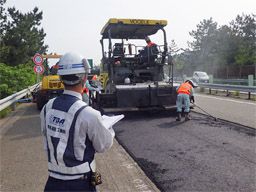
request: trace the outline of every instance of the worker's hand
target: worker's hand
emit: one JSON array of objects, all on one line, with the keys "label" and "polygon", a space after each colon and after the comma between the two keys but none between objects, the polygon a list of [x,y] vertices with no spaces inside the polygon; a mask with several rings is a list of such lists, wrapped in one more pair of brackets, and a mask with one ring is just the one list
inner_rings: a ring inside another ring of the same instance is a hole
[{"label": "worker's hand", "polygon": [[195,101],[194,96],[190,96],[190,101],[191,103],[195,103]]}]

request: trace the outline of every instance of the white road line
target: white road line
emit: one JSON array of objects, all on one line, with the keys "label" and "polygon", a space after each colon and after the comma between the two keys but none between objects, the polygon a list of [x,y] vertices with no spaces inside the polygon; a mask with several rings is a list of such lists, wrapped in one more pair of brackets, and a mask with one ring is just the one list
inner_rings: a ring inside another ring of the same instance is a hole
[{"label": "white road line", "polygon": [[223,100],[230,101],[243,104],[254,105],[256,106],[256,103],[246,102],[236,100],[232,99],[229,99],[221,97],[221,98],[213,96],[208,96],[199,94],[195,94],[195,96],[203,97],[208,98],[213,98],[219,100]]}]

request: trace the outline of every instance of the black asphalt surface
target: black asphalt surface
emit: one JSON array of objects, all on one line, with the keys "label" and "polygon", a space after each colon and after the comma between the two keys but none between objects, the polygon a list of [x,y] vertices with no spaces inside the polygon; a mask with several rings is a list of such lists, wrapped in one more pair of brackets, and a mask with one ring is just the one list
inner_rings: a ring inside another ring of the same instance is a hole
[{"label": "black asphalt surface", "polygon": [[255,129],[245,129],[245,127],[219,120],[214,121],[214,119],[200,114],[192,113],[193,120],[185,122],[183,117],[182,122],[176,122],[174,114],[169,111],[165,112],[157,112],[153,113],[139,112],[125,113],[125,118],[115,125],[116,137],[119,142],[129,153],[140,166],[148,176],[157,186],[162,191],[170,192],[175,191],[200,191],[223,192],[232,191],[251,192],[256,191],[256,153],[255,149],[256,145],[255,133]]}]

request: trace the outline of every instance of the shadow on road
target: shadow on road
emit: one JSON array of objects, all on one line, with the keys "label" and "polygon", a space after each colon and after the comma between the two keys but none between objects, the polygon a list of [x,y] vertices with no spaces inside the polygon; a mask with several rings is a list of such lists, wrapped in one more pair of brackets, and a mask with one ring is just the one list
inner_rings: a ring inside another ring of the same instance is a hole
[{"label": "shadow on road", "polygon": [[171,122],[166,122],[158,125],[158,127],[163,128],[176,128],[181,125],[187,122],[183,121],[176,121],[175,119],[171,119]]}]

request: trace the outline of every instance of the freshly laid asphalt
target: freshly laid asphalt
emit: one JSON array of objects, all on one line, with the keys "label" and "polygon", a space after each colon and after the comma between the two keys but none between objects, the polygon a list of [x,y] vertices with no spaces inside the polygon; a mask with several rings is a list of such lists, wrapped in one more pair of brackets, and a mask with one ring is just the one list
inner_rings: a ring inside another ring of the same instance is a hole
[{"label": "freshly laid asphalt", "polygon": [[192,113],[193,120],[189,121],[176,122],[173,114],[166,113],[147,114],[141,113],[126,115],[126,119],[122,121],[115,127],[117,139],[120,143],[129,153],[161,191],[223,191],[256,191],[256,153],[255,149],[256,145],[255,134],[255,129],[242,129],[246,128],[239,125],[230,124],[224,121],[218,120],[217,121],[204,115]]}]

